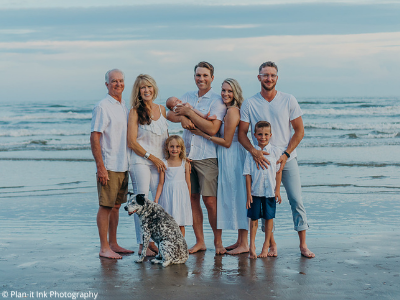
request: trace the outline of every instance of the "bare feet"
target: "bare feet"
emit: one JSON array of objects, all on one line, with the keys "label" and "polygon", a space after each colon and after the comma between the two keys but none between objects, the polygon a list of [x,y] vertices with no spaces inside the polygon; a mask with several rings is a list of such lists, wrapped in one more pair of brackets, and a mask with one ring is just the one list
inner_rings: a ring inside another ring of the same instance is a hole
[{"label": "bare feet", "polygon": [[263,245],[263,246],[261,253],[256,257],[260,258],[263,258],[268,257],[269,242],[267,246],[266,241]]},{"label": "bare feet", "polygon": [[205,251],[207,249],[205,244],[203,243],[196,243],[193,247],[189,249],[189,253],[191,254],[201,251]]},{"label": "bare feet", "polygon": [[237,241],[236,243],[231,245],[227,247],[224,248],[227,250],[232,250],[238,247],[239,246],[239,242]]},{"label": "bare feet", "polygon": [[277,247],[275,244],[274,246],[270,246],[269,249],[268,253],[268,257],[277,257],[278,255]]},{"label": "bare feet", "polygon": [[222,255],[226,253],[227,253],[227,251],[222,245],[222,243],[220,246],[216,246],[215,249],[215,254],[218,255]]},{"label": "bare feet", "polygon": [[[241,245],[237,247],[232,250],[227,252],[228,255],[237,255],[243,253],[247,253],[249,252],[249,248],[250,247]],[[228,249],[227,247],[226,249]]]},{"label": "bare feet", "polygon": [[120,245],[110,245],[111,250],[117,253],[123,253],[125,254],[134,253],[134,251],[130,250],[124,248],[119,246]]},{"label": "bare feet", "polygon": [[[151,250],[148,247],[146,251],[146,256],[148,257],[152,257],[156,256],[156,253]],[[143,245],[139,245],[138,255],[141,255],[142,253],[142,251]]]},{"label": "bare feet", "polygon": [[149,249],[155,253],[158,254],[158,252],[159,252],[157,247],[154,242],[150,242],[152,243],[149,243]]},{"label": "bare feet", "polygon": [[122,256],[113,251],[114,250],[109,249],[108,250],[102,251],[102,249],[99,253],[99,256],[102,257],[113,259],[122,259]]},{"label": "bare feet", "polygon": [[301,254],[303,257],[310,258],[314,258],[315,256],[316,255],[312,252],[306,247],[300,247]]},{"label": "bare feet", "polygon": [[249,258],[251,259],[255,259],[257,258],[256,249],[255,247],[250,247],[249,252]]}]

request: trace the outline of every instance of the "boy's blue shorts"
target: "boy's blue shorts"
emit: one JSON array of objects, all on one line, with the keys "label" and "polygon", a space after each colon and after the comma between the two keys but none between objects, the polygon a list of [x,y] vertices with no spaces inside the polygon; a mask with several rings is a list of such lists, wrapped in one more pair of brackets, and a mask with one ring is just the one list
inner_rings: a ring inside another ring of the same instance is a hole
[{"label": "boy's blue shorts", "polygon": [[275,218],[276,206],[276,202],[275,197],[262,197],[252,196],[253,200],[253,202],[248,210],[247,215],[247,217],[252,219],[253,220],[257,220],[261,218],[268,220],[271,219]]}]

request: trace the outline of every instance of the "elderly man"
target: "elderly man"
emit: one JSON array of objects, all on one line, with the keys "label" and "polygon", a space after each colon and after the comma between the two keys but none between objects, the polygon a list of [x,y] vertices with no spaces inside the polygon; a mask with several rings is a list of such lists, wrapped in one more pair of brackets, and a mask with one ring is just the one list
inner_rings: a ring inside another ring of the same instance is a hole
[{"label": "elderly man", "polygon": [[198,90],[186,93],[181,99],[183,103],[188,103],[194,108],[205,114],[216,115],[217,118],[213,120],[208,120],[201,117],[192,109],[184,105],[176,107],[175,112],[169,111],[167,115],[167,119],[173,122],[180,122],[184,130],[183,137],[188,155],[188,158],[192,160],[191,167],[191,201],[193,220],[193,227],[196,238],[196,243],[193,247],[189,249],[190,253],[206,250],[203,231],[203,218],[202,209],[200,203],[200,194],[207,209],[209,222],[214,234],[214,242],[216,254],[222,254],[226,253],[226,249],[222,246],[222,231],[217,228],[217,196],[218,170],[216,146],[213,142],[190,132],[195,126],[204,132],[212,136],[218,132],[225,114],[226,108],[219,94],[212,90],[211,85],[214,78],[214,68],[209,62],[199,62],[194,69],[194,77]]},{"label": "elderly man", "polygon": [[91,134],[90,139],[92,152],[96,163],[97,171],[97,184],[99,203],[99,208],[97,216],[97,223],[100,240],[100,249],[99,256],[114,259],[120,259],[123,257],[117,253],[133,253],[133,251],[120,247],[117,242],[117,229],[119,218],[119,211],[121,204],[127,201],[128,181],[127,129],[128,111],[122,97],[122,93],[124,89],[124,73],[116,68],[107,72],[105,76],[105,84],[108,90],[108,95],[95,106],[92,113]]},{"label": "elderly man", "polygon": [[[251,153],[258,167],[267,168],[269,163],[265,157],[263,151],[254,149],[247,135],[250,123],[253,133],[255,124],[259,121],[267,121],[271,123],[272,136],[270,142],[274,145],[282,149],[282,154],[278,162],[282,164],[278,172],[282,172],[282,182],[287,193],[293,216],[294,228],[298,233],[300,241],[300,252],[304,257],[311,258],[316,256],[307,248],[306,239],[306,230],[308,226],[306,214],[301,195],[301,187],[300,178],[297,160],[296,148],[304,136],[304,128],[302,118],[302,112],[297,101],[294,96],[276,90],[275,88],[278,78],[278,68],[275,63],[270,61],[262,64],[259,68],[259,72],[258,79],[261,84],[261,92],[245,100],[241,108],[241,119],[238,134],[239,141],[247,151]],[[269,245],[269,249],[262,249],[268,251],[268,256],[277,256],[277,247],[273,235],[272,236]],[[291,133],[292,127],[294,131],[293,136]]]}]

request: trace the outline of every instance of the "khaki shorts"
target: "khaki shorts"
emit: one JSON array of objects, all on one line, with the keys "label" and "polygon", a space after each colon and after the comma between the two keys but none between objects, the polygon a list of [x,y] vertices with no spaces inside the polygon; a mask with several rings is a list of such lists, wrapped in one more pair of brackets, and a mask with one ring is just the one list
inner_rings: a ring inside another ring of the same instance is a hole
[{"label": "khaki shorts", "polygon": [[218,172],[218,163],[216,158],[208,158],[210,159],[198,160],[193,160],[191,163],[191,172],[190,176],[191,180],[191,193],[194,194],[200,193],[203,196],[212,196],[217,197]]},{"label": "khaki shorts", "polygon": [[127,198],[128,186],[129,179],[128,172],[118,172],[108,171],[109,180],[105,186],[101,185],[97,180],[97,186],[99,202],[99,206],[111,207],[111,208],[118,204],[121,204],[127,202]]}]

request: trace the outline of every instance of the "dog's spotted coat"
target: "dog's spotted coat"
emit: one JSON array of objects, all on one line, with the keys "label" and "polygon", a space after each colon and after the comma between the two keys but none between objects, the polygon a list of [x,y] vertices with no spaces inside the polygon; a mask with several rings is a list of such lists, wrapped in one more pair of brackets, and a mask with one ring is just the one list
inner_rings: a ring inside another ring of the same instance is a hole
[{"label": "dog's spotted coat", "polygon": [[158,204],[146,199],[144,194],[135,195],[131,194],[126,206],[125,209],[131,216],[134,212],[138,215],[141,226],[143,238],[143,245],[142,252],[139,258],[136,262],[142,262],[145,258],[150,238],[158,245],[159,252],[155,259],[151,260],[152,263],[160,263],[165,267],[171,264],[176,264],[185,263],[189,256],[187,244],[180,230],[178,225],[171,215],[170,215]]}]

